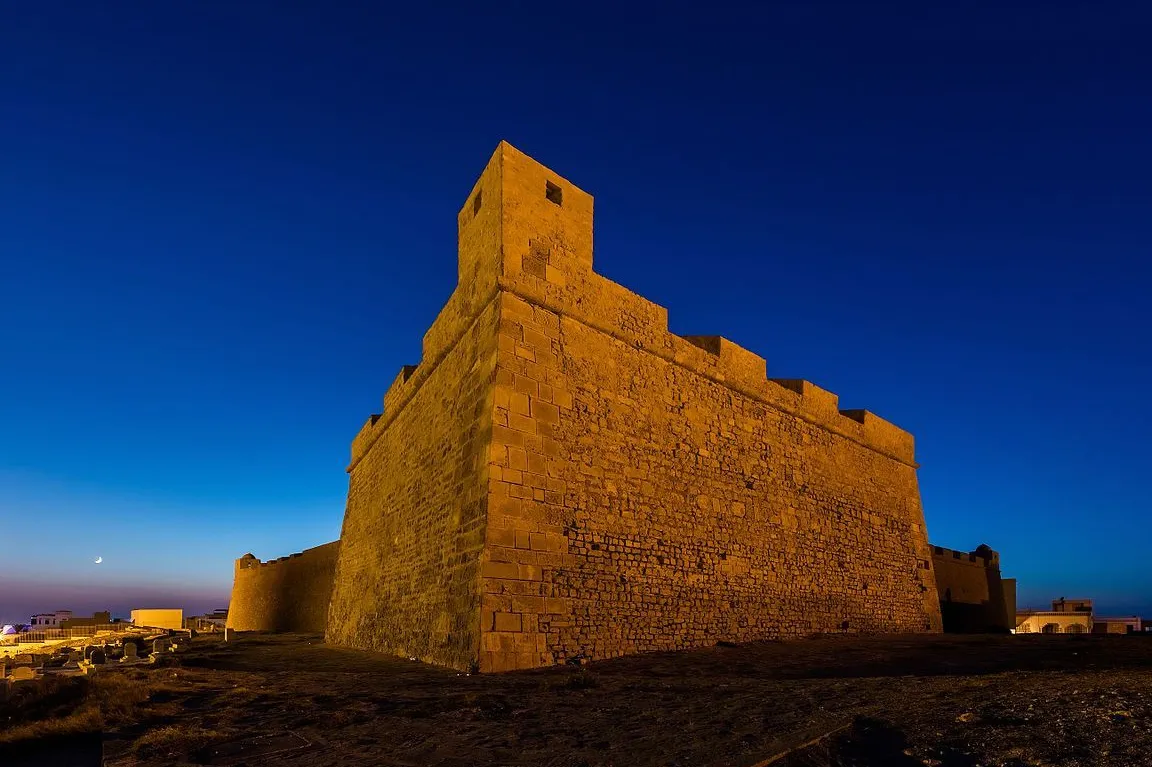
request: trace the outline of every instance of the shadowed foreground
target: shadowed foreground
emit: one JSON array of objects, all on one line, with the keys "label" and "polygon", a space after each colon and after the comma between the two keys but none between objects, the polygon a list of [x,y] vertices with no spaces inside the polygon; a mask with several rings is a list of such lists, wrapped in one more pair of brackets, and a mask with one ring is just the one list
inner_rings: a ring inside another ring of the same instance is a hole
[{"label": "shadowed foreground", "polygon": [[[207,636],[163,667],[110,668],[87,684],[85,695],[105,702],[83,704],[81,694],[62,695],[50,710],[57,732],[68,732],[69,711],[102,729],[107,764],[443,765],[716,765],[797,767],[803,765],[1141,765],[1152,761],[1152,639],[1136,636],[976,636],[837,637],[782,643],[761,643],[631,657],[590,665],[471,677],[401,659],[323,646],[317,636],[244,635],[229,645]],[[0,756],[7,763],[46,744],[44,725],[25,711],[25,722],[0,718]]]}]

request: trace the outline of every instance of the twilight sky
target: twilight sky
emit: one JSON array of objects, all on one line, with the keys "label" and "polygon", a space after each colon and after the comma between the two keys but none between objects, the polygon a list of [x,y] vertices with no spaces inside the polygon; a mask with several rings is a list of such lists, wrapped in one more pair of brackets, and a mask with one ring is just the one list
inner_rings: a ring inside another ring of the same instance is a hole
[{"label": "twilight sky", "polygon": [[0,32],[0,622],[25,620],[32,611],[177,606],[196,612],[226,605],[234,559],[248,550],[265,560],[337,538],[342,518],[349,442],[401,365],[419,361],[420,338],[455,283],[455,214],[498,140],[506,139],[596,196],[596,269],[669,309],[674,332],[723,335],[767,357],[770,376],[806,378],[840,394],[842,408],[865,407],[914,432],[931,542],[965,550],[985,542],[1001,551],[1005,574],[1019,578],[1021,606],[1061,596],[1094,596],[1103,611],[1152,614],[1149,505],[1152,180],[1152,10],[1146,4],[1089,2],[860,3],[662,4],[526,3],[412,4],[248,1],[241,3],[21,3],[6,8]]}]

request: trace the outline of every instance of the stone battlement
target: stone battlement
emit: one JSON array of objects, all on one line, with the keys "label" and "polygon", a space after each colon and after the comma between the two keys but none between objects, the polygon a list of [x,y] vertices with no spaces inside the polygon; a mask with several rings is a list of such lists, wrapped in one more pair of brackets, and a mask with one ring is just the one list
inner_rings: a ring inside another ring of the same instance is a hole
[{"label": "stone battlement", "polygon": [[[752,399],[862,445],[886,457],[914,467],[914,441],[912,435],[865,409],[839,410],[838,396],[805,380],[769,378],[766,359],[720,336],[680,336],[669,331],[667,310],[593,271],[593,197],[502,141],[458,214],[459,258],[458,285],[424,337],[422,361],[402,368],[384,395],[383,413],[371,416],[353,441],[350,472],[447,352],[501,290],[524,303],[577,322]],[[524,194],[525,189],[544,190],[538,194]]]},{"label": "stone battlement", "polygon": [[1000,570],[999,553],[985,546],[970,552],[950,549],[938,546],[932,546],[933,558],[939,560],[947,560],[951,563],[960,564],[968,564],[973,566]]},{"label": "stone battlement", "polygon": [[319,632],[324,630],[332,589],[333,576],[340,546],[339,540],[282,557],[262,562],[249,552],[235,561],[234,580],[227,623],[230,628],[242,631],[296,631]]},{"label": "stone battlement", "polygon": [[237,569],[247,569],[257,567],[264,567],[274,565],[303,556],[312,549],[307,550],[264,561],[260,560],[250,553],[246,554],[235,561]]},{"label": "stone battlement", "polygon": [[938,546],[931,546],[931,557],[936,580],[937,590],[940,595],[942,618],[945,631],[966,632],[1007,631],[1015,626],[1016,583],[1014,579],[1001,577],[999,554],[985,544],[970,552],[960,551]]}]

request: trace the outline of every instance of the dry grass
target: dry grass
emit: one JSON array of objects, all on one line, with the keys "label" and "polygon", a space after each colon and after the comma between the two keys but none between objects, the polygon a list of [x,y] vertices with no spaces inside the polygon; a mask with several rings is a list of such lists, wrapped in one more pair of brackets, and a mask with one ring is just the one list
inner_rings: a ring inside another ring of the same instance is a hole
[{"label": "dry grass", "polygon": [[133,723],[138,720],[138,708],[148,700],[157,687],[148,680],[131,679],[122,674],[101,674],[92,678],[86,703],[95,707],[100,713],[105,726],[110,727]]},{"label": "dry grass", "polygon": [[220,693],[221,707],[230,707],[245,706],[264,697],[264,693],[249,688],[242,685],[238,685],[224,690]]},{"label": "dry grass", "polygon": [[13,744],[26,741],[87,733],[102,730],[103,719],[99,711],[95,706],[83,705],[65,716],[24,723],[0,732],[0,744]]},{"label": "dry grass", "polygon": [[88,694],[88,680],[83,678],[62,678],[50,677],[42,680],[34,685],[25,683],[13,687],[10,698],[0,710],[0,743],[7,743],[31,737],[38,737],[56,732],[74,732],[76,727],[91,720],[91,714],[86,714],[73,723],[67,722],[83,704]]},{"label": "dry grass", "polygon": [[134,752],[141,757],[160,757],[175,754],[184,754],[201,748],[212,742],[223,738],[227,734],[217,730],[207,729],[193,724],[163,726],[149,731],[137,739],[133,745]]},{"label": "dry grass", "polygon": [[118,673],[109,671],[90,677],[45,677],[35,686],[22,686],[4,708],[0,722],[0,743],[11,744],[33,739],[90,732],[137,723],[166,712],[162,706],[148,705],[155,693],[177,691],[181,688],[162,676],[143,672]]}]

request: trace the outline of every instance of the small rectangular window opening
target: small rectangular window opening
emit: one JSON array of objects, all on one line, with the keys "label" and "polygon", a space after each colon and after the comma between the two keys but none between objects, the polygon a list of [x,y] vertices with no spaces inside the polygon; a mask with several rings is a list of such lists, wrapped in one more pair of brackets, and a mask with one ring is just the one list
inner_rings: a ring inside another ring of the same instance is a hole
[{"label": "small rectangular window opening", "polygon": [[550,182],[546,182],[546,198],[551,202],[559,206],[562,206],[562,191],[560,187]]},{"label": "small rectangular window opening", "polygon": [[479,211],[481,207],[482,203],[482,191],[478,191],[474,198],[473,203],[473,214],[476,215]]}]

